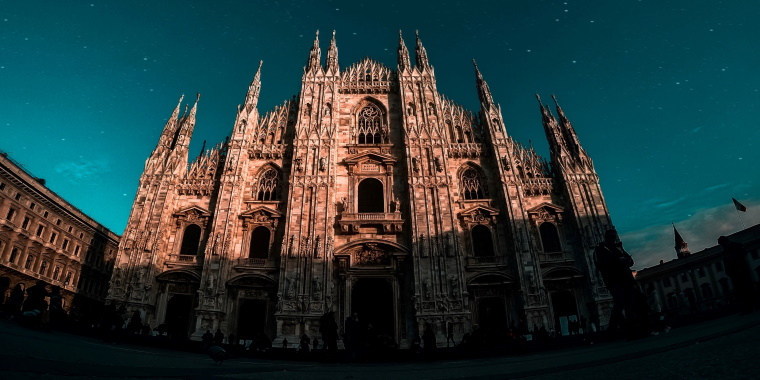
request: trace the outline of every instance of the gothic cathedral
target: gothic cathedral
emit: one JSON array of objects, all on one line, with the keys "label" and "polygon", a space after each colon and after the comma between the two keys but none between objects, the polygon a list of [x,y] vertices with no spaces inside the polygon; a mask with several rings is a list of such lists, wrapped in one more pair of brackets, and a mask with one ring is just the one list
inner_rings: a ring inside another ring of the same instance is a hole
[{"label": "gothic cathedral", "polygon": [[542,122],[550,147],[550,163],[508,136],[502,114],[477,66],[474,73],[481,109],[474,115],[437,92],[434,70],[417,35],[414,66],[404,41],[399,35],[397,70],[367,58],[341,70],[334,31],[323,66],[317,33],[297,96],[261,116],[258,111],[261,65],[255,75],[228,139],[189,161],[188,145],[194,129],[198,101],[180,116],[181,98],[147,161],[119,250],[108,302],[138,311],[153,328],[162,323],[170,335],[197,339],[206,331],[219,329],[242,340],[267,338],[279,346],[284,338],[295,344],[301,335],[318,336],[320,316],[331,311],[340,327],[352,312],[378,335],[405,348],[428,322],[442,343],[451,330],[456,340],[476,326],[494,335],[514,328],[526,331],[543,328],[565,333],[569,322],[583,319],[606,325],[612,301],[593,264],[593,248],[612,224],[592,162],[559,104],[555,114],[538,99]]}]

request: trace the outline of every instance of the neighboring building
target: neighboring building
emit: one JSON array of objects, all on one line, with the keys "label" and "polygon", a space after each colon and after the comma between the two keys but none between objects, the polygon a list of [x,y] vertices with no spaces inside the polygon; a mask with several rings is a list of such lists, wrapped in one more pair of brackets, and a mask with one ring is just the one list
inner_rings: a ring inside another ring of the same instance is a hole
[{"label": "neighboring building", "polygon": [[[679,258],[637,271],[636,278],[642,289],[646,293],[654,292],[654,296],[659,301],[664,313],[673,317],[681,315],[696,314],[725,307],[731,303],[733,287],[731,280],[725,273],[721,246],[717,245],[685,256],[681,247],[685,248],[685,244],[679,247],[678,240],[681,235],[677,235],[676,251]],[[741,243],[747,251],[747,264],[752,269],[754,282],[760,281],[760,225],[756,225],[727,236],[732,241]],[[715,236],[716,243],[719,236]]]},{"label": "neighboring building", "polygon": [[262,81],[260,64],[227,140],[202,153],[188,165],[188,146],[195,124],[197,102],[180,117],[181,98],[145,165],[117,259],[109,300],[142,312],[152,327],[162,323],[175,335],[198,338],[209,328],[247,340],[264,333],[277,344],[284,338],[296,343],[301,334],[318,335],[319,317],[332,310],[341,326],[352,311],[359,313],[361,323],[372,323],[375,330],[404,346],[430,321],[443,342],[447,324],[452,323],[457,339],[474,325],[497,334],[514,325],[561,330],[569,318],[584,316],[606,324],[611,300],[592,263],[593,248],[612,224],[593,164],[559,105],[556,118],[539,100],[539,109],[551,151],[551,164],[508,136],[500,109],[477,67],[474,74],[481,108],[477,116],[438,93],[433,68],[417,36],[415,66],[400,36],[396,71],[368,58],[340,70],[334,33],[323,67],[318,37],[311,49],[299,95],[261,116],[256,108]]},{"label": "neighboring building", "polygon": [[7,153],[0,153],[0,278],[7,278],[8,289],[2,289],[3,300],[8,297],[12,289],[18,285],[25,289],[41,279],[50,285],[61,286],[64,299],[64,307],[75,318],[90,318],[104,303],[116,253],[118,248],[119,236],[115,234],[67,202],[45,186],[44,180],[34,177],[9,158]]}]

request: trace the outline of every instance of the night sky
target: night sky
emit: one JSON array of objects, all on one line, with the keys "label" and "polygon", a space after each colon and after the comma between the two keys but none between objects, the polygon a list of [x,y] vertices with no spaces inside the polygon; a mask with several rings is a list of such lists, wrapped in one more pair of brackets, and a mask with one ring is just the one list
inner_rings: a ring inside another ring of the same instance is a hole
[{"label": "night sky", "polygon": [[49,188],[118,234],[124,230],[142,169],[180,95],[192,100],[202,93],[190,155],[198,154],[204,139],[212,146],[228,135],[259,61],[263,60],[260,114],[298,93],[303,67],[318,28],[324,59],[331,31],[336,30],[340,67],[346,67],[368,55],[394,69],[399,29],[413,53],[414,31],[418,30],[436,74],[438,91],[474,112],[479,108],[471,59],[476,59],[496,102],[500,103],[509,135],[549,158],[535,92],[547,99],[555,93],[595,165],[614,222],[638,269],[675,258],[672,221],[693,251],[716,244],[717,236],[741,230],[741,223],[730,197],[735,197],[749,208],[741,216],[747,226],[760,223],[760,185],[757,166],[760,161],[760,88],[759,1],[682,1],[654,0],[580,1],[305,1],[301,2],[229,1],[0,1],[0,148],[35,176],[45,179]]}]

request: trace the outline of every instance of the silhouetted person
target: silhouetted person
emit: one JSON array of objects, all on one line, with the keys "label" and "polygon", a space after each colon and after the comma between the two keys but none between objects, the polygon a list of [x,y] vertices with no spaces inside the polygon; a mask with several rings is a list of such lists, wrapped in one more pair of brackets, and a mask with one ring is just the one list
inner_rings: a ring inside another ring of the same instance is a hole
[{"label": "silhouetted person", "polygon": [[312,351],[315,352],[318,350],[319,342],[319,340],[315,337],[312,341]]},{"label": "silhouetted person", "polygon": [[310,350],[310,345],[311,341],[307,334],[304,333],[301,338],[300,341],[300,352],[303,354],[307,354]]},{"label": "silhouetted person", "polygon": [[282,342],[282,347],[283,349],[287,349],[288,347],[288,341],[285,337]]},{"label": "silhouetted person", "polygon": [[723,248],[724,263],[726,274],[730,277],[734,287],[734,292],[739,308],[742,313],[748,313],[752,311],[754,304],[753,300],[752,275],[746,259],[747,253],[742,244],[730,241],[726,236],[720,236],[718,242]]},{"label": "silhouetted person", "polygon": [[58,286],[53,286],[49,295],[50,301],[49,309],[50,317],[51,324],[55,326],[60,326],[63,322],[65,318],[65,312],[63,308],[63,297],[61,293],[61,288]]},{"label": "silhouetted person", "polygon": [[48,293],[46,289],[46,283],[40,279],[34,286],[30,287],[26,290],[27,296],[26,300],[23,303],[22,311],[29,311],[36,310],[40,311],[47,310],[47,303],[44,298],[47,297]]},{"label": "silhouetted person", "polygon": [[224,339],[224,335],[221,329],[217,329],[216,334],[215,332],[213,340],[215,345],[220,345],[222,344]]},{"label": "silhouetted person", "polygon": [[322,336],[323,343],[323,347],[331,356],[337,352],[338,326],[335,320],[334,312],[331,311],[326,313],[321,317],[320,322],[320,327],[319,329]]},{"label": "silhouetted person", "polygon": [[361,333],[357,313],[354,313],[346,319],[345,324],[344,339],[344,343],[351,354],[351,359],[355,359],[357,351],[359,350],[360,340],[360,335]]},{"label": "silhouetted person", "polygon": [[447,325],[447,347],[449,347],[449,342],[450,342],[452,346],[456,346],[454,339],[454,326],[452,322],[448,322]]},{"label": "silhouetted person", "polygon": [[228,337],[228,345],[232,346],[237,345],[237,337],[233,334],[235,333],[230,333]]},{"label": "silhouetted person", "polygon": [[[624,328],[629,338],[637,334],[634,323],[637,319],[635,279],[630,269],[634,262],[631,256],[623,249],[616,230],[610,229],[605,232],[605,240],[595,248],[596,265],[603,279],[605,285],[612,295],[614,304],[611,313],[608,330],[610,337],[614,338],[619,328]],[[622,314],[625,310],[625,320]]]},{"label": "silhouetted person", "polygon": [[130,319],[130,321],[128,325],[128,333],[131,334],[135,334],[139,333],[142,327],[142,320],[141,315],[139,310],[135,310]]},{"label": "silhouetted person", "polygon": [[16,284],[12,290],[10,295],[5,305],[5,309],[8,314],[13,318],[17,317],[21,309],[21,307],[24,301],[24,291],[22,288],[21,284]]},{"label": "silhouetted person", "polygon": [[436,347],[436,337],[431,323],[427,322],[424,326],[424,331],[422,335],[422,339],[424,347],[423,348],[426,355],[430,358],[434,355]]},{"label": "silhouetted person", "polygon": [[214,335],[212,334],[210,330],[206,330],[206,331],[202,336],[202,340],[204,348],[206,348],[210,347],[213,343],[214,339]]}]

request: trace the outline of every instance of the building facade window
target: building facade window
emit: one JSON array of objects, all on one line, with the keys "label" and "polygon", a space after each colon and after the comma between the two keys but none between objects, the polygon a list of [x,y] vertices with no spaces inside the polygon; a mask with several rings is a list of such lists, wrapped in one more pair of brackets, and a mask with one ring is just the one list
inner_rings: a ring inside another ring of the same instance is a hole
[{"label": "building facade window", "polygon": [[192,255],[194,256],[198,254],[200,240],[201,234],[201,227],[195,224],[191,224],[186,227],[184,232],[181,246],[180,255]]},{"label": "building facade window", "polygon": [[62,244],[62,248],[64,251],[67,250],[69,244],[69,240],[68,239],[64,239]]},{"label": "building facade window", "polygon": [[13,248],[11,252],[11,254],[9,258],[9,262],[15,264],[18,257],[20,253],[20,250],[17,248]]},{"label": "building facade window", "polygon": [[55,243],[57,237],[57,233],[56,232],[52,232],[50,236],[49,241],[51,243]]},{"label": "building facade window", "polygon": [[80,252],[81,247],[78,245],[76,245],[74,249],[74,256],[78,257]]},{"label": "building facade window", "polygon": [[271,233],[269,229],[263,226],[259,226],[252,231],[251,235],[251,239],[249,249],[249,258],[256,258],[267,259],[269,256],[270,241]]},{"label": "building facade window", "polygon": [[37,236],[41,237],[44,232],[45,226],[40,224],[37,229],[36,234]]},{"label": "building facade window", "polygon": [[357,120],[357,144],[379,144],[383,143],[381,134],[382,128],[382,112],[378,106],[370,103],[360,110]]},{"label": "building facade window", "polygon": [[556,226],[552,223],[548,222],[544,222],[539,226],[539,230],[543,247],[543,251],[546,253],[561,252],[562,250],[558,232]]},{"label": "building facade window", "polygon": [[471,233],[473,252],[474,257],[491,257],[495,256],[494,252],[493,241],[490,229],[483,225],[477,225],[472,228]]},{"label": "building facade window", "polygon": [[22,223],[22,229],[27,229],[28,226],[31,220],[29,217],[25,217]]},{"label": "building facade window", "polygon": [[485,192],[483,188],[483,181],[478,171],[473,168],[468,168],[462,172],[460,180],[464,199],[468,200],[479,199],[485,199]]},{"label": "building facade window", "polygon": [[279,172],[273,168],[269,168],[264,171],[259,179],[256,193],[256,199],[260,201],[273,201],[279,199],[279,189],[280,185],[279,176]]},{"label": "building facade window", "polygon": [[7,220],[12,222],[12,220],[16,213],[16,209],[12,208],[10,208],[7,213],[6,218]]},{"label": "building facade window", "polygon": [[380,180],[373,178],[366,178],[359,183],[358,188],[358,193],[357,212],[362,213],[380,213],[384,212],[384,195],[383,185]]}]

